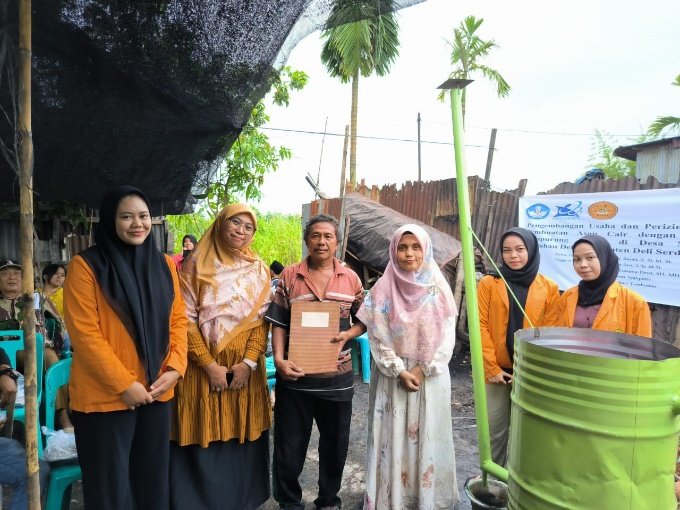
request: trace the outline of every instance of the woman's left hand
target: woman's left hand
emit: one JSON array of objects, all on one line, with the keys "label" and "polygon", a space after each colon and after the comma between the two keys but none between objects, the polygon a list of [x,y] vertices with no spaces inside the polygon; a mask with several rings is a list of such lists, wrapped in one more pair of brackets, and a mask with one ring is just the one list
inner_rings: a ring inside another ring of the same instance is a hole
[{"label": "woman's left hand", "polygon": [[423,372],[421,367],[418,365],[411,370],[410,369],[410,373],[414,375],[418,380],[419,384],[422,384],[425,378],[425,376]]},{"label": "woman's left hand", "polygon": [[173,369],[169,369],[162,373],[156,381],[154,381],[150,387],[150,393],[154,400],[161,396],[171,389],[176,383],[180,377],[180,373]]},{"label": "woman's left hand", "polygon": [[232,366],[231,369],[233,373],[233,378],[227,389],[230,390],[236,390],[240,389],[246,385],[250,376],[251,370],[249,366],[245,362],[241,362]]}]

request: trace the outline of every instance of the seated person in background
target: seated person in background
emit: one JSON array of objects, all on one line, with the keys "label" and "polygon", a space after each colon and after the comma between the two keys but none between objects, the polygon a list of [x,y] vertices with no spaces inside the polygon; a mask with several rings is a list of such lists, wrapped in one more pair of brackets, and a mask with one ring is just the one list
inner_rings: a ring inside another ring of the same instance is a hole
[{"label": "seated person in background", "polygon": [[[67,272],[66,266],[62,264],[49,264],[42,270],[42,280],[43,288],[38,290],[41,296],[41,304],[47,337],[54,339],[56,335],[63,337],[62,346],[64,350],[70,350],[70,344],[63,320],[64,313],[63,302],[63,287]],[[64,386],[58,390],[56,405],[56,422],[63,430],[72,431],[73,427],[68,412],[68,386]],[[56,309],[58,316],[53,315]],[[56,344],[60,343],[52,341]]]},{"label": "seated person in background", "polygon": [[63,302],[63,287],[67,273],[66,266],[61,264],[49,264],[42,270],[42,293],[45,298],[49,299],[61,318],[63,318],[64,313]]},{"label": "seated person in background", "polygon": [[[12,487],[12,497],[9,503],[9,510],[23,510],[28,508],[28,498],[27,494],[28,480],[26,472],[26,462],[25,453],[20,443],[10,438],[0,437],[0,485],[6,485]],[[11,367],[7,356],[4,350],[0,347],[0,409],[4,409],[9,404],[13,403],[16,396],[16,373]],[[47,462],[40,461],[40,475],[41,493],[44,494],[49,476],[49,466]]]},{"label": "seated person in background", "polygon": [[[0,260],[0,330],[8,330],[21,329],[24,315],[23,310],[24,303],[20,300],[22,289],[22,271],[19,263],[10,259]],[[44,310],[44,316],[54,319],[51,331],[47,331],[43,318],[43,314],[36,312],[36,331],[43,334],[45,342],[45,351],[44,356],[46,369],[57,361],[63,345],[63,320],[50,300],[41,300]],[[20,352],[17,361],[17,366],[20,370],[23,365],[23,352]]]},{"label": "seated person in background", "polygon": [[[22,271],[19,263],[10,259],[0,260],[0,330],[8,330],[21,329],[23,321],[23,303],[20,298],[22,290]],[[50,299],[46,297],[41,297],[41,313],[36,312],[36,332],[42,333],[45,342],[44,353],[45,370],[58,361],[63,347],[63,334],[65,330],[62,317]],[[59,411],[56,418],[62,429],[68,429],[73,427],[67,414],[68,400],[68,394],[65,386],[60,390],[57,405]],[[19,371],[23,371],[23,350],[17,354],[17,367]],[[47,280],[55,282],[55,272]],[[57,266],[62,272],[65,276],[65,270],[63,266]],[[43,271],[43,281],[45,282],[45,271]],[[62,284],[64,278],[57,278]]]}]

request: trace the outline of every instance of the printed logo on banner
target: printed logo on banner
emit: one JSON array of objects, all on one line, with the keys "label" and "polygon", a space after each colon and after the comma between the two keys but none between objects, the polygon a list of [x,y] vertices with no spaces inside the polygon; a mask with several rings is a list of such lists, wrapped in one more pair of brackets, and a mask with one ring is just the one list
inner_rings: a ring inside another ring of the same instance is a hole
[{"label": "printed logo on banner", "polygon": [[554,217],[563,217],[580,218],[579,214],[582,210],[582,201],[578,201],[574,204],[569,203],[563,206],[557,206],[557,211]]},{"label": "printed logo on banner", "polygon": [[616,216],[618,212],[618,207],[614,203],[607,201],[601,201],[593,203],[588,209],[588,212],[591,217],[596,220],[607,220],[612,218]]},{"label": "printed logo on banner", "polygon": [[537,203],[532,205],[526,209],[526,214],[529,219],[537,220],[538,219],[544,219],[548,216],[550,212],[550,208],[542,203]]}]

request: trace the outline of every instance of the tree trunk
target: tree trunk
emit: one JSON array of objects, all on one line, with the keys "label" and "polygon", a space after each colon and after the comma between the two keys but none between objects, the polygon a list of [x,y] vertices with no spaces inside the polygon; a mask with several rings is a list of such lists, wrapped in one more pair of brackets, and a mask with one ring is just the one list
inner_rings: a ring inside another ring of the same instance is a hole
[{"label": "tree trunk", "polygon": [[26,429],[26,450],[28,485],[28,506],[30,510],[40,510],[40,492],[37,435],[38,428],[37,403],[36,328],[34,308],[33,233],[33,151],[31,117],[31,0],[20,0],[19,7],[19,77],[18,81],[19,97],[19,118],[18,123],[20,146],[19,167],[20,199],[20,247],[22,271],[22,297],[24,313],[23,325],[25,346],[24,378]]},{"label": "tree trunk", "polygon": [[348,147],[349,133],[349,125],[346,125],[345,128],[343,149],[342,162],[341,173],[340,192],[339,197],[344,197],[345,193],[346,181],[346,164]]},{"label": "tree trunk", "polygon": [[352,79],[352,91],[351,114],[350,156],[350,180],[354,189],[356,186],[357,179],[356,172],[356,160],[357,138],[357,123],[359,80],[359,71],[357,70]]}]

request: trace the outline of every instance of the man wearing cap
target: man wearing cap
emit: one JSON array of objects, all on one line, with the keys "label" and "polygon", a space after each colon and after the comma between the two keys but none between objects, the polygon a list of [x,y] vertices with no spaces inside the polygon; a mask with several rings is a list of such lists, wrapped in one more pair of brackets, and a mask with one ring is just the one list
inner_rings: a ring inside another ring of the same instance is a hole
[{"label": "man wearing cap", "polygon": [[[10,259],[0,259],[0,331],[21,329],[24,317],[23,308],[24,304],[21,299],[22,285],[22,270],[19,263]],[[48,339],[41,316],[36,309],[36,330],[44,335],[46,348],[44,352],[45,362],[45,367],[49,368],[53,364],[59,359],[53,340],[57,341],[60,350],[63,339],[61,328],[56,328],[54,337]],[[59,317],[58,313],[48,299],[42,304],[52,316]],[[17,364],[20,370],[23,365],[23,353],[19,353]]]},{"label": "man wearing cap", "polygon": [[10,259],[0,260],[0,330],[19,329],[23,318],[22,308],[23,304],[20,302],[21,288],[21,278],[22,274],[21,267],[19,263]]}]

